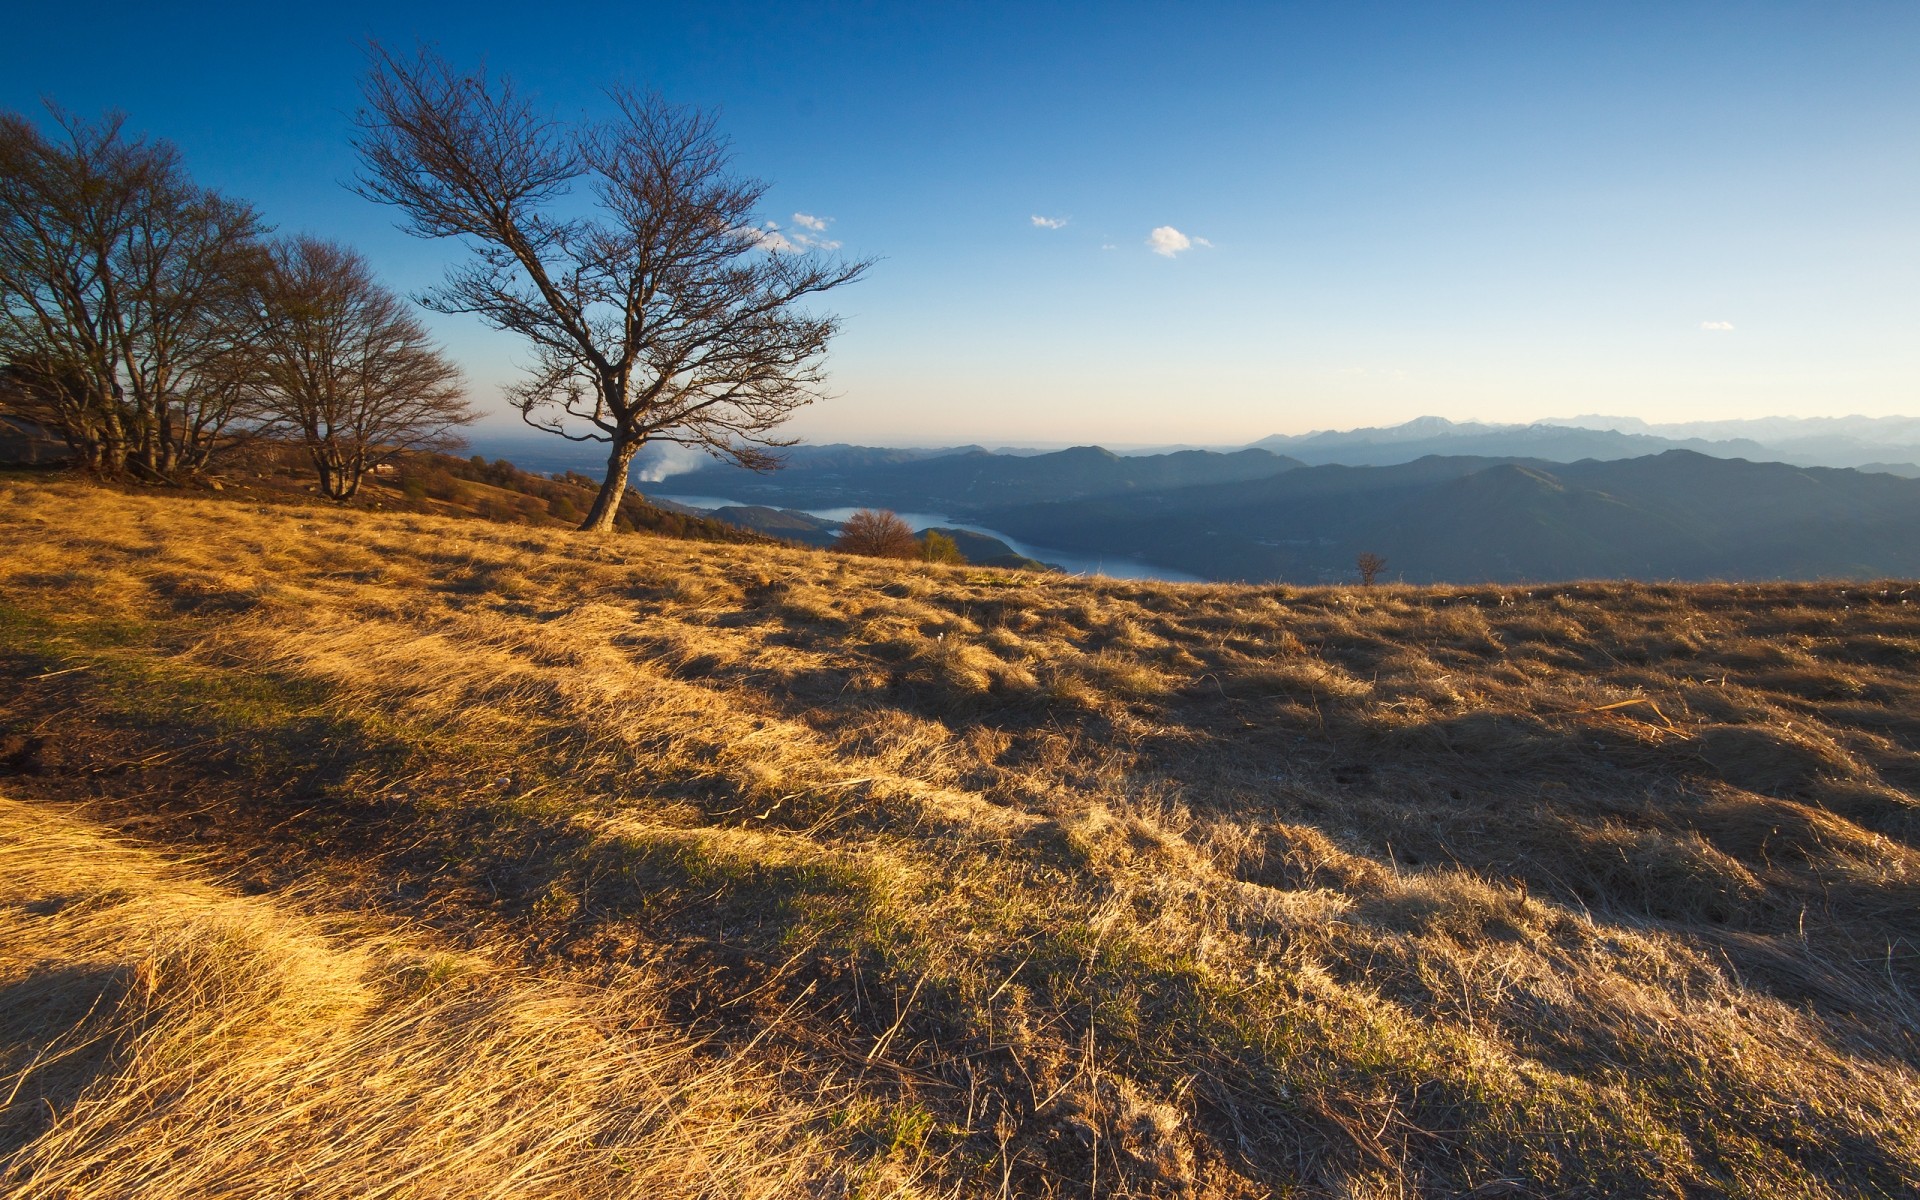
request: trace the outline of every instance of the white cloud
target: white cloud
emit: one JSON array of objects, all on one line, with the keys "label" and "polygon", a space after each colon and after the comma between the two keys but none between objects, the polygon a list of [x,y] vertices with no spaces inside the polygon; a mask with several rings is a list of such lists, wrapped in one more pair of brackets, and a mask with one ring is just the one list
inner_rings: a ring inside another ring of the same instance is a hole
[{"label": "white cloud", "polygon": [[735,231],[740,238],[751,243],[757,248],[773,253],[788,252],[795,252],[800,248],[782,232],[776,222],[768,221],[762,226],[753,226],[743,227]]},{"label": "white cloud", "polygon": [[843,245],[840,241],[821,236],[831,220],[797,212],[793,218],[799,228],[783,232],[777,222],[767,221],[762,226],[741,228],[738,235],[770,253],[797,253],[808,250],[837,250]]},{"label": "white cloud", "polygon": [[1205,238],[1192,238],[1171,226],[1161,226],[1152,230],[1146,243],[1153,252],[1164,257],[1172,258],[1196,245],[1212,246]]},{"label": "white cloud", "polygon": [[1055,230],[1065,227],[1069,222],[1069,218],[1056,218],[1043,216],[1036,214],[1030,217],[1033,227]]},{"label": "white cloud", "polygon": [[1116,243],[1103,243],[1100,248],[1104,251],[1111,251],[1119,249]]},{"label": "white cloud", "polygon": [[1702,321],[1699,328],[1705,331],[1724,332],[1734,331],[1735,327],[1731,322],[1723,321]]}]

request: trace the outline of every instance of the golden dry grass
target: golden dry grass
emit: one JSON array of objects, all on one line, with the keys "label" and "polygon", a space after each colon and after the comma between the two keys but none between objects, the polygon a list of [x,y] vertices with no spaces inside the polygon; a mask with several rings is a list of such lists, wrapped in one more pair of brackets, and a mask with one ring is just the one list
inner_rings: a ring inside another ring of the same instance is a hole
[{"label": "golden dry grass", "polygon": [[[0,626],[12,695],[0,717],[33,773],[9,781],[16,797],[91,801],[90,817],[199,855],[313,939],[396,1033],[333,1042],[323,1075],[351,1088],[405,1044],[425,1055],[403,1139],[456,1128],[564,1191],[620,1187],[582,1167],[617,1142],[629,1170],[670,1172],[741,1139],[702,1176],[661,1175],[651,1194],[697,1194],[764,1156],[771,1194],[1250,1195],[1908,1195],[1920,1192],[1920,823],[1920,619],[1902,585],[1299,589],[1069,580],[630,537],[613,541],[420,517],[293,511],[15,480],[0,487]],[[155,1105],[169,1071],[235,1088],[328,1027],[293,1007],[275,1041],[150,1059],[120,1050],[4,1160],[12,1173],[115,1169],[161,1120],[185,1163],[261,1162],[230,1151],[223,1125]],[[44,934],[30,887],[6,919],[16,986],[137,959],[165,888],[100,881],[88,932]],[[383,949],[339,951],[337,921],[402,921],[427,952],[475,956],[472,1016],[381,988]],[[440,1022],[514,1078],[522,1038],[566,1103],[548,1108],[463,1097],[430,1067]],[[387,1180],[389,1122],[305,1129],[334,1174]],[[220,1026],[259,1000],[210,952],[194,1020]],[[629,1029],[643,1087],[595,1074],[577,1029]],[[412,1194],[474,1191],[468,1164],[423,1153]],[[94,1028],[76,1012],[9,1035],[13,1054]],[[649,1088],[677,1095],[685,1117],[662,1127]]]},{"label": "golden dry grass", "polygon": [[657,986],[640,972],[605,988],[540,978],[480,952],[448,953],[368,922],[323,921],[260,897],[238,895],[151,853],[114,840],[74,814],[0,799],[0,1097],[0,1148],[10,1197],[140,1196],[471,1197],[658,1195],[778,1197],[826,1189],[843,1171],[844,1142],[820,1122],[826,1097],[799,1104],[780,1087],[780,1065],[754,1053],[711,1057],[661,1021]]}]

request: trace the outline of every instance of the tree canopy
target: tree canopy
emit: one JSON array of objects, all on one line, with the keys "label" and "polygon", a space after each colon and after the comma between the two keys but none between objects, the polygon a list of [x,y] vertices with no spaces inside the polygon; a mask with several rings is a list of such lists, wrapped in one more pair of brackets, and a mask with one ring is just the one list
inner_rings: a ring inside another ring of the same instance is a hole
[{"label": "tree canopy", "polygon": [[527,341],[533,362],[510,396],[528,424],[572,439],[602,441],[610,447],[605,477],[583,530],[610,529],[636,452],[651,440],[694,446],[752,468],[774,465],[778,425],[817,396],[824,381],[822,357],[839,321],[801,303],[860,277],[871,264],[771,238],[756,218],[767,184],[732,173],[728,146],[710,115],[629,88],[608,88],[608,118],[564,123],[541,111],[505,78],[459,72],[430,50],[403,59],[376,47],[359,120],[360,194],[399,210],[402,228],[422,238],[459,238],[473,253],[422,301],[437,312],[472,314]]}]

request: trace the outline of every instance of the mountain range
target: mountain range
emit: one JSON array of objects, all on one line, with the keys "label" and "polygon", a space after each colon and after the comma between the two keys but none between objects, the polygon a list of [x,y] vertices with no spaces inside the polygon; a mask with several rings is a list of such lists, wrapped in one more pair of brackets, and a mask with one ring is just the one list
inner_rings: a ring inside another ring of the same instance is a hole
[{"label": "mountain range", "polygon": [[1559,464],[1540,460],[1434,456],[1386,467],[1304,467],[1246,483],[1000,509],[979,514],[980,521],[1028,541],[1137,557],[1220,580],[1323,582],[1351,579],[1359,553],[1385,555],[1388,577],[1409,582],[1511,582],[1593,578],[1676,580],[1911,577],[1920,575],[1920,481],[1859,471],[1728,460],[1677,450],[1634,459]]},{"label": "mountain range", "polygon": [[[1683,448],[1631,457],[1558,462],[1541,455],[1430,455],[1379,465],[1318,464],[1258,447],[1226,453],[1191,450],[1138,457],[1083,447],[1022,458],[977,450],[900,462],[838,454],[833,462],[756,475],[724,467],[671,477],[670,491],[737,496],[777,508],[879,507],[949,513],[1022,542],[1085,555],[1123,556],[1218,580],[1321,582],[1350,580],[1359,553],[1383,554],[1390,562],[1385,577],[1410,582],[1511,582],[1590,578],[1685,580],[1920,576],[1920,481],[1889,474],[1718,457]],[[1500,431],[1406,429],[1394,446],[1420,447],[1437,438],[1479,445]],[[1565,448],[1553,427],[1532,426],[1527,445]],[[1303,448],[1330,447],[1330,437]]]},{"label": "mountain range", "polygon": [[1190,450],[1154,455],[1120,455],[1100,447],[1087,446],[1036,455],[993,453],[973,446],[960,452],[905,461],[862,461],[844,451],[826,459],[795,455],[778,471],[760,474],[718,464],[670,477],[665,492],[721,496],[783,507],[820,508],[861,505],[960,513],[1002,507],[1254,480],[1304,465],[1298,460],[1255,447],[1226,453]]},{"label": "mountain range", "polygon": [[1392,427],[1268,437],[1252,444],[1314,465],[1337,464],[1357,466],[1402,464],[1429,455],[1511,457],[1527,457],[1559,462],[1587,459],[1624,459],[1680,449],[1722,457],[1775,458],[1761,442],[1743,438],[1714,440],[1698,437],[1677,438],[1658,434],[1582,428],[1545,423],[1526,425],[1494,425],[1452,422],[1439,417],[1425,417]]},{"label": "mountain range", "polygon": [[1920,475],[1920,418],[1769,418],[1654,424],[1635,418],[1593,415],[1520,424],[1457,422],[1429,415],[1396,426],[1269,436],[1251,444],[1315,464],[1384,465],[1407,462],[1430,454],[1534,457],[1559,462],[1640,457],[1680,448],[1716,457],[1783,462],[1803,466],[1874,468],[1895,474]]}]

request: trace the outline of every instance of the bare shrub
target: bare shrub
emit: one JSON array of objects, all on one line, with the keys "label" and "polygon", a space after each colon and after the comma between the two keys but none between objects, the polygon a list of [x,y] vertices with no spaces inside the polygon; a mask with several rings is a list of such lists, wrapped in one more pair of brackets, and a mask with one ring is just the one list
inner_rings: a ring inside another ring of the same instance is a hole
[{"label": "bare shrub", "polygon": [[918,559],[922,557],[922,547],[907,524],[892,511],[863,509],[854,513],[843,523],[841,531],[832,548],[843,553],[879,558]]}]

